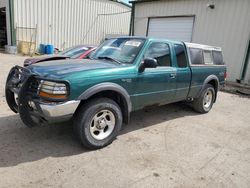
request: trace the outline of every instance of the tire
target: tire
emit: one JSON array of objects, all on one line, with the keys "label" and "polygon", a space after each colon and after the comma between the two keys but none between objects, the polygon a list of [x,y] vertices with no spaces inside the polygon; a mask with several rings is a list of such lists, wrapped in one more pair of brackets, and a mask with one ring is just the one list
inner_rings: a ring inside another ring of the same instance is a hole
[{"label": "tire", "polygon": [[201,93],[201,95],[193,101],[192,106],[194,110],[200,113],[205,114],[203,113],[208,113],[211,109],[215,100],[215,91],[214,87],[210,84],[207,84]]},{"label": "tire", "polygon": [[122,125],[123,119],[121,110],[118,104],[114,101],[108,98],[95,98],[82,105],[76,113],[74,120],[74,130],[77,137],[80,142],[85,148],[92,149],[99,149],[104,147],[110,144],[116,137],[121,129]]},{"label": "tire", "polygon": [[18,107],[17,100],[16,100],[14,92],[12,92],[9,88],[8,84],[10,80],[14,73],[14,69],[12,67],[11,71],[10,71],[6,81],[5,88],[5,93],[6,101],[9,107],[14,113],[18,113]]},{"label": "tire", "polygon": [[15,95],[12,91],[7,88],[5,90],[6,101],[9,107],[14,113],[18,113],[18,108],[17,101],[15,99]]}]

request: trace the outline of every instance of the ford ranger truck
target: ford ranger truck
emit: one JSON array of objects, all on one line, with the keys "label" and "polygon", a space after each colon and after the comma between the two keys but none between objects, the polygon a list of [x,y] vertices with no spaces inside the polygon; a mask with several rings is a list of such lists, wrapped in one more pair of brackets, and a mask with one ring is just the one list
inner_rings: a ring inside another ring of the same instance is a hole
[{"label": "ford ranger truck", "polygon": [[224,84],[226,76],[226,67],[223,60],[221,48],[211,46],[160,39],[137,37],[119,37],[105,40],[89,58],[84,60],[73,60],[69,59],[65,60],[44,62],[26,67],[26,68],[16,66],[11,69],[6,82],[6,100],[11,110],[19,114],[22,121],[29,127],[44,123],[48,123],[72,119],[75,132],[78,139],[84,146],[90,149],[96,149],[101,148],[111,143],[117,136],[121,128],[123,123],[129,123],[130,115],[132,111],[136,111],[147,107],[164,105],[179,101],[189,101],[196,112],[205,113],[210,111],[217,98],[217,93]]}]

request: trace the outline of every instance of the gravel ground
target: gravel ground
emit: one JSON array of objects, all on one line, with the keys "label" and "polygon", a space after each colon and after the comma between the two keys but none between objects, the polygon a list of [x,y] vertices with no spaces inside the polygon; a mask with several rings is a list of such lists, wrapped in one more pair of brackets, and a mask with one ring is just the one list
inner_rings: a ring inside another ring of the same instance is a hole
[{"label": "gravel ground", "polygon": [[1,67],[0,80],[1,84],[0,91],[0,174],[0,187],[99,187],[209,187],[249,187],[250,183],[250,100],[236,95],[220,92],[216,103],[210,113],[202,115],[196,113],[182,103],[168,105],[146,111],[140,111],[132,114],[132,119],[130,125],[124,125],[122,132],[114,142],[106,148],[95,151],[87,151],[78,144],[74,137],[71,122],[61,124],[41,126],[30,129],[23,124],[18,116],[10,111],[6,104],[4,97],[4,85],[9,69],[15,64],[22,64],[25,57],[0,54],[0,63]]}]

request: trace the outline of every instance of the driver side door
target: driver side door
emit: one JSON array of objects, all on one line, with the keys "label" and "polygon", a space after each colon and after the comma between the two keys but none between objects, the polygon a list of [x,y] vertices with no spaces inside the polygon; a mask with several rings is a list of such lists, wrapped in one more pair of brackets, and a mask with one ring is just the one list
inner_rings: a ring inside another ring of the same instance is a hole
[{"label": "driver side door", "polygon": [[157,60],[158,67],[154,68],[147,68],[142,72],[138,72],[136,90],[134,95],[135,103],[135,109],[141,109],[148,106],[161,105],[166,104],[172,101],[175,95],[176,91],[176,68],[172,66],[172,62],[173,62],[171,54],[171,47],[167,42],[163,42],[159,41],[160,42],[151,42],[148,48],[145,52],[143,59],[148,58],[153,58]]}]

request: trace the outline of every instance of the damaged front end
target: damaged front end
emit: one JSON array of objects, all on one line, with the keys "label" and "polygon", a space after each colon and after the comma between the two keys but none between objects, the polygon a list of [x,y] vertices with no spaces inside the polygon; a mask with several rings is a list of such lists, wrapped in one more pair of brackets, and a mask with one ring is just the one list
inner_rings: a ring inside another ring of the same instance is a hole
[{"label": "damaged front end", "polygon": [[6,95],[6,100],[11,110],[16,113],[19,113],[22,120],[28,127],[32,127],[39,124],[61,120],[67,119],[72,116],[80,101],[68,101],[70,89],[69,83],[66,81],[50,79],[43,78],[38,75],[32,73],[29,69],[18,66],[14,66],[11,70],[8,76],[6,83],[5,91]]}]

